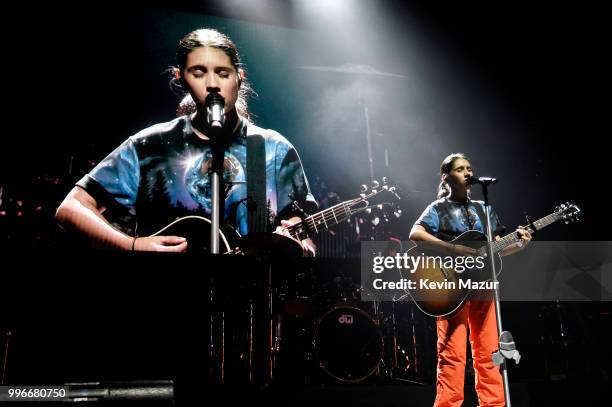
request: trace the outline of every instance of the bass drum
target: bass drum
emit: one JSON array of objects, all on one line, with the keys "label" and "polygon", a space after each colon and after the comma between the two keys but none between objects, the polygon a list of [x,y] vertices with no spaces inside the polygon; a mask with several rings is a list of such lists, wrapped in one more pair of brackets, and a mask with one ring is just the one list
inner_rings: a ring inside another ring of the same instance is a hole
[{"label": "bass drum", "polygon": [[368,314],[358,308],[346,306],[339,306],[331,309],[320,319],[315,330],[314,345],[316,358],[321,368],[331,377],[341,382],[359,382],[371,376],[376,370],[382,358],[383,350],[383,340],[382,335],[376,324]]}]

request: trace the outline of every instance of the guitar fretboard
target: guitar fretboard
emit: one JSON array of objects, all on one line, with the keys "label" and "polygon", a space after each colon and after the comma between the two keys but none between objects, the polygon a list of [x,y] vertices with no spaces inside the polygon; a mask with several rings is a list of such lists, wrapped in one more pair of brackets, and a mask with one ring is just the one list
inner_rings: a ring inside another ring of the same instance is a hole
[{"label": "guitar fretboard", "polygon": [[[510,245],[517,243],[521,240],[518,233],[514,232],[507,235],[492,243],[492,248],[494,254],[501,251]],[[533,229],[531,227],[527,228],[531,233],[538,231],[545,227],[546,227],[560,219],[559,214],[555,212],[544,217],[532,223]]]},{"label": "guitar fretboard", "polygon": [[307,217],[300,222],[287,228],[292,237],[301,240],[308,238],[308,232],[318,233],[328,229],[328,228],[346,220],[356,213],[361,211],[366,208],[351,209],[357,205],[365,202],[365,198],[355,198],[355,199],[343,202],[318,213]]},{"label": "guitar fretboard", "polygon": [[[300,222],[286,228],[292,237],[298,240],[303,240],[307,238],[309,233],[317,234],[331,227],[348,219],[355,214],[362,212],[371,207],[370,200],[376,196],[379,199],[386,196],[391,198],[392,202],[394,197],[399,199],[394,188],[384,185],[379,188],[374,189],[368,194],[363,193],[360,197],[342,202],[315,214],[307,217]],[[379,204],[381,206],[388,204],[388,202]]]}]

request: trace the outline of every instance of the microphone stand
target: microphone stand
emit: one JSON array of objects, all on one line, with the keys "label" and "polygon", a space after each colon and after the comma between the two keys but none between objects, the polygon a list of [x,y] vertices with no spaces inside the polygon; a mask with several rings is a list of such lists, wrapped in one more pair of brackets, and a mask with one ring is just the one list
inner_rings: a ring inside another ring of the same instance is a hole
[{"label": "microphone stand", "polygon": [[[507,341],[509,336],[509,341],[512,341],[512,336],[507,332],[503,331],[500,305],[500,301],[496,267],[494,255],[492,248],[492,243],[494,240],[491,227],[491,209],[488,198],[488,184],[494,182],[480,182],[484,198],[485,214],[487,220],[486,224],[487,246],[487,255],[490,261],[491,279],[493,283],[494,304],[495,308],[498,335],[499,339],[497,352],[493,353],[492,358],[495,365],[500,365],[503,380],[504,390],[504,395],[506,407],[511,407],[508,376],[506,360],[508,358],[507,353],[501,351],[507,349]],[[501,341],[504,337],[504,342]]]},{"label": "microphone stand", "polygon": [[217,128],[213,133],[217,133],[212,137],[210,137],[211,141],[212,163],[210,174],[211,186],[211,198],[212,202],[211,219],[211,240],[210,252],[213,254],[219,254],[219,231],[221,206],[220,193],[222,187],[223,179],[224,148],[221,139],[221,129]]},{"label": "microphone stand", "polygon": [[223,108],[225,103],[223,98],[215,91],[211,91],[208,95],[205,102],[207,109],[207,121],[209,128],[209,138],[211,142],[212,164],[210,174],[212,207],[211,212],[211,240],[210,250],[212,254],[219,254],[219,231],[221,212],[224,211],[224,201],[221,200],[221,191],[223,187],[223,168],[225,149],[225,144],[223,131],[225,120]]},{"label": "microphone stand", "polygon": [[[211,206],[210,254],[219,254],[220,218],[222,211],[224,212],[224,203],[221,199],[221,191],[223,187],[223,170],[225,147],[223,130],[225,122],[222,109],[224,104],[224,100],[215,92],[210,92],[206,99],[207,111],[208,136],[211,144],[212,163],[209,171],[211,188]],[[218,358],[218,373],[213,368],[208,372],[212,379],[216,373],[220,383],[224,383],[225,375],[224,360],[225,345],[224,341],[225,333],[225,313],[221,313],[221,343],[215,348],[214,329],[215,317],[213,311],[215,304],[215,288],[214,273],[209,275],[209,288],[210,326],[210,339],[209,350],[212,366]]]}]

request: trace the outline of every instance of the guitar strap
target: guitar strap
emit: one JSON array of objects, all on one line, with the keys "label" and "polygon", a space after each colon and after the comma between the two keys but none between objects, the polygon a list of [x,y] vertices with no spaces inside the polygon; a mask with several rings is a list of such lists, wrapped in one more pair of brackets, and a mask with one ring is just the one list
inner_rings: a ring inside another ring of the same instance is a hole
[{"label": "guitar strap", "polygon": [[[483,233],[486,237],[487,227],[489,220],[486,216],[486,213],[484,209],[484,203],[476,202],[475,201],[475,205],[476,211],[480,219],[483,226]],[[492,231],[493,233],[496,231]]]},{"label": "guitar strap", "polygon": [[258,232],[267,232],[268,224],[268,215],[266,195],[266,171],[265,148],[265,141],[262,135],[255,134],[247,136],[247,169],[246,173],[247,181],[247,216],[249,233]]}]

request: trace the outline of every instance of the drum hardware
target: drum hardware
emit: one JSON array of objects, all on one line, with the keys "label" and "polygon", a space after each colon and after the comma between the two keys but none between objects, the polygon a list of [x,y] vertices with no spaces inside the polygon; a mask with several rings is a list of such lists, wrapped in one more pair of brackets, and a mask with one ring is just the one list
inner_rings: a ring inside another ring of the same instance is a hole
[{"label": "drum hardware", "polygon": [[13,332],[9,329],[2,329],[0,332],[0,338],[2,338],[4,343],[1,344],[3,352],[0,355],[2,355],[1,360],[2,358],[2,366],[0,380],[0,385],[4,385],[6,380],[7,366],[8,357],[9,351],[10,340]]},{"label": "drum hardware", "polygon": [[[391,301],[389,308],[391,308],[382,314],[386,315],[382,320],[381,328],[386,335],[385,359],[389,368],[386,371],[386,377],[391,380],[421,385],[426,384],[421,380],[426,374],[423,368],[423,362],[421,358],[423,354],[422,343],[419,342],[424,338],[419,338],[417,327],[418,323],[415,317],[414,306],[412,303],[404,301]],[[408,318],[399,318],[398,315],[406,315]],[[397,306],[401,306],[400,310]]]},{"label": "drum hardware", "polygon": [[214,371],[220,374],[224,384],[247,383],[265,386],[269,384],[354,383],[376,380],[391,380],[418,384],[427,367],[423,371],[421,355],[424,349],[420,342],[422,333],[417,325],[414,307],[408,301],[360,301],[360,287],[347,272],[335,272],[331,275],[304,273],[279,273],[272,275],[270,269],[264,269],[265,277],[254,286],[249,286],[242,299],[228,298],[221,302],[215,300],[213,347],[217,359],[212,361]]},{"label": "drum hardware", "polygon": [[371,317],[359,308],[347,306],[337,306],[328,311],[319,321],[315,330],[314,343],[315,357],[323,371],[340,382],[353,383],[360,382],[371,376],[377,370],[382,359],[383,351],[383,339],[377,325]]}]

